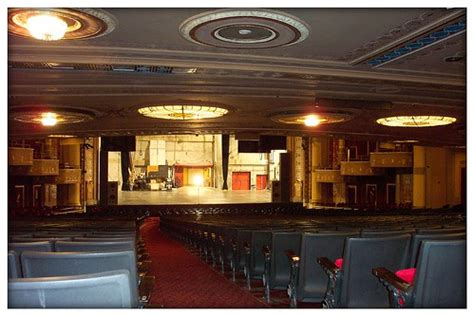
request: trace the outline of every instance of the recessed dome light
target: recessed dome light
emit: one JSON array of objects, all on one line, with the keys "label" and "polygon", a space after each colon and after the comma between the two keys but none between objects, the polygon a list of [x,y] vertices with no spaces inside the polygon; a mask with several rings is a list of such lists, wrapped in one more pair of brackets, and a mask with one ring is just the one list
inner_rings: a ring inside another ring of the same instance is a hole
[{"label": "recessed dome light", "polygon": [[114,30],[117,23],[113,17],[103,10],[95,9],[83,9],[61,8],[42,9],[28,8],[8,9],[8,31],[12,34],[48,41],[79,39],[83,39],[97,37],[107,34]]},{"label": "recessed dome light", "polygon": [[72,138],[76,137],[75,135],[61,134],[52,134],[47,136],[50,138]]},{"label": "recessed dome light", "polygon": [[215,118],[223,116],[227,114],[228,110],[224,108],[212,106],[200,105],[158,105],[156,106],[149,106],[138,109],[139,113],[147,117],[159,119],[174,120],[194,120]]},{"label": "recessed dome light", "polygon": [[34,38],[47,41],[52,41],[62,39],[68,27],[66,22],[58,17],[53,15],[47,14],[42,14],[40,15],[35,15],[28,18],[26,25],[26,27],[30,33]]},{"label": "recessed dome light", "polygon": [[57,114],[52,112],[41,113],[41,117],[40,121],[43,126],[52,126],[56,125],[58,121]]},{"label": "recessed dome light", "polygon": [[80,123],[92,120],[95,116],[88,111],[55,107],[51,107],[37,106],[12,106],[8,117],[12,120],[23,123],[30,123],[42,125],[46,127],[50,127],[61,124],[67,124]]},{"label": "recessed dome light", "polygon": [[336,112],[319,112],[316,114],[312,114],[293,112],[286,112],[274,115],[270,118],[274,121],[279,123],[299,125],[304,125],[309,127],[313,127],[324,124],[331,124],[344,122],[351,119],[352,115],[348,113]]},{"label": "recessed dome light", "polygon": [[393,143],[402,144],[407,143],[405,144],[416,143],[420,142],[418,140],[408,139],[406,140],[394,140]]},{"label": "recessed dome light", "polygon": [[376,121],[377,123],[385,126],[396,127],[428,127],[448,125],[456,122],[456,118],[452,117],[442,116],[395,116],[393,117],[389,117],[381,118]]},{"label": "recessed dome light", "polygon": [[319,117],[315,115],[309,115],[305,118],[304,123],[305,125],[310,127],[314,127],[319,125],[320,123]]}]

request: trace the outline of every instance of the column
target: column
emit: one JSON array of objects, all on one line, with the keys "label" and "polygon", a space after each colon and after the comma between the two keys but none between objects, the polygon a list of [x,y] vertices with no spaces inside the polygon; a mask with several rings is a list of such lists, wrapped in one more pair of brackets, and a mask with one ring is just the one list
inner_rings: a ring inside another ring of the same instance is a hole
[{"label": "column", "polygon": [[426,168],[425,151],[425,147],[419,146],[414,146],[413,149],[413,208],[426,208],[426,195],[425,197],[426,189]]}]

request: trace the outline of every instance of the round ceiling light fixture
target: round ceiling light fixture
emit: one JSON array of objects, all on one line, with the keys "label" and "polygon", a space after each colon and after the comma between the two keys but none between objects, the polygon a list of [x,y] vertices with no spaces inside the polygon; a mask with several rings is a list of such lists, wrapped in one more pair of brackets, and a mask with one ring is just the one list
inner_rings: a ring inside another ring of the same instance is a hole
[{"label": "round ceiling light fixture", "polygon": [[314,127],[319,125],[320,124],[320,120],[318,116],[316,115],[309,115],[305,118],[304,123],[305,125],[310,127]]},{"label": "round ceiling light fixture", "polygon": [[183,37],[192,42],[204,45],[225,48],[242,48],[246,49],[253,48],[269,48],[293,45],[306,39],[309,35],[309,28],[304,22],[293,16],[280,11],[257,9],[224,9],[205,13],[194,16],[184,21],[180,26],[180,32]]},{"label": "round ceiling light fixture", "polygon": [[10,119],[23,123],[27,123],[38,124],[47,127],[63,124],[72,124],[85,122],[91,120],[95,117],[94,115],[85,111],[80,111],[72,109],[57,108],[47,107],[49,108],[29,106],[20,106],[18,107],[12,107],[9,114]]},{"label": "round ceiling light fixture", "polygon": [[411,139],[407,139],[405,140],[394,140],[393,143],[400,144],[410,144],[419,143],[419,141],[417,140]]},{"label": "round ceiling light fixture", "polygon": [[138,113],[144,116],[157,119],[174,120],[182,120],[180,121],[193,120],[208,119],[217,118],[226,115],[229,111],[227,109],[220,107],[204,105],[154,105],[143,107],[138,109]]},{"label": "round ceiling light fixture", "polygon": [[392,127],[430,127],[448,125],[456,122],[456,118],[452,117],[442,116],[420,116],[398,116],[379,118],[376,122],[381,125]]},{"label": "round ceiling light fixture", "polygon": [[309,113],[293,112],[287,112],[274,115],[270,118],[274,121],[280,123],[298,125],[302,125],[310,127],[315,127],[320,125],[327,124],[341,123],[349,120],[354,116],[350,114],[342,112],[324,112],[320,112],[307,114]]},{"label": "round ceiling light fixture", "polygon": [[33,38],[46,41],[54,41],[64,39],[70,40],[73,39],[84,39],[102,36],[109,33],[114,30],[117,24],[116,20],[110,15],[103,10],[95,9],[73,9],[67,8],[63,9],[55,8],[48,9],[38,8],[21,8],[17,9],[9,9],[8,14],[8,31],[12,34]]}]

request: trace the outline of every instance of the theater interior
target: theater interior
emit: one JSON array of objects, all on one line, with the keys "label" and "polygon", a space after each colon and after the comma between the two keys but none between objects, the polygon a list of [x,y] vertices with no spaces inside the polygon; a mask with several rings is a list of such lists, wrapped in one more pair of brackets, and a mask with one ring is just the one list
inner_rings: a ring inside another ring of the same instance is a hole
[{"label": "theater interior", "polygon": [[459,308],[466,308],[466,199],[467,193],[466,8],[9,8],[8,13],[8,308]]}]

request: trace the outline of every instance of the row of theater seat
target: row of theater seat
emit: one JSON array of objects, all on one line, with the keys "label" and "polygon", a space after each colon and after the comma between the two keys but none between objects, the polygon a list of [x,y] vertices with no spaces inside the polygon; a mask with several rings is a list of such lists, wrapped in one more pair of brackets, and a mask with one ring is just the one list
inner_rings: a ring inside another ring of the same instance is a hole
[{"label": "row of theater seat", "polygon": [[155,278],[146,274],[150,262],[143,243],[136,234],[135,225],[120,225],[114,229],[113,221],[104,223],[105,230],[99,231],[101,226],[99,221],[75,221],[63,223],[54,221],[42,223],[34,228],[30,222],[18,223],[10,228],[9,237],[9,307],[83,308],[142,307],[148,302]]},{"label": "row of theater seat", "polygon": [[[330,307],[379,307],[398,306],[394,299],[389,300],[387,291],[377,278],[382,279],[380,271],[414,268],[419,263],[418,259],[422,243],[429,240],[440,242],[453,239],[465,240],[465,226],[460,225],[456,218],[451,219],[434,217],[429,220],[424,217],[425,222],[414,222],[412,218],[395,221],[384,221],[379,219],[377,226],[358,228],[353,223],[347,222],[338,227],[327,226],[323,221],[307,223],[287,221],[283,223],[275,221],[272,225],[262,218],[259,226],[254,218],[248,221],[241,218],[199,221],[170,218],[162,219],[162,228],[174,237],[181,239],[197,249],[206,261],[209,256],[214,266],[219,265],[222,272],[229,266],[234,280],[236,272],[243,271],[250,289],[252,279],[262,280],[265,290],[265,298],[270,302],[271,290],[282,290],[287,289],[292,306],[297,306],[297,302],[323,302]],[[412,302],[403,306],[417,306],[424,304],[428,306],[465,306],[465,288],[460,285],[457,292],[448,286],[444,287],[458,299],[449,298],[445,300],[425,301],[416,304]],[[465,278],[465,248],[458,245],[458,255],[452,257],[456,269],[459,273],[457,280]],[[338,267],[334,264],[335,260],[342,257],[343,266]],[[387,270],[374,270],[376,277],[372,274],[372,269],[382,267]],[[445,278],[441,278],[441,282],[450,282]]]}]

